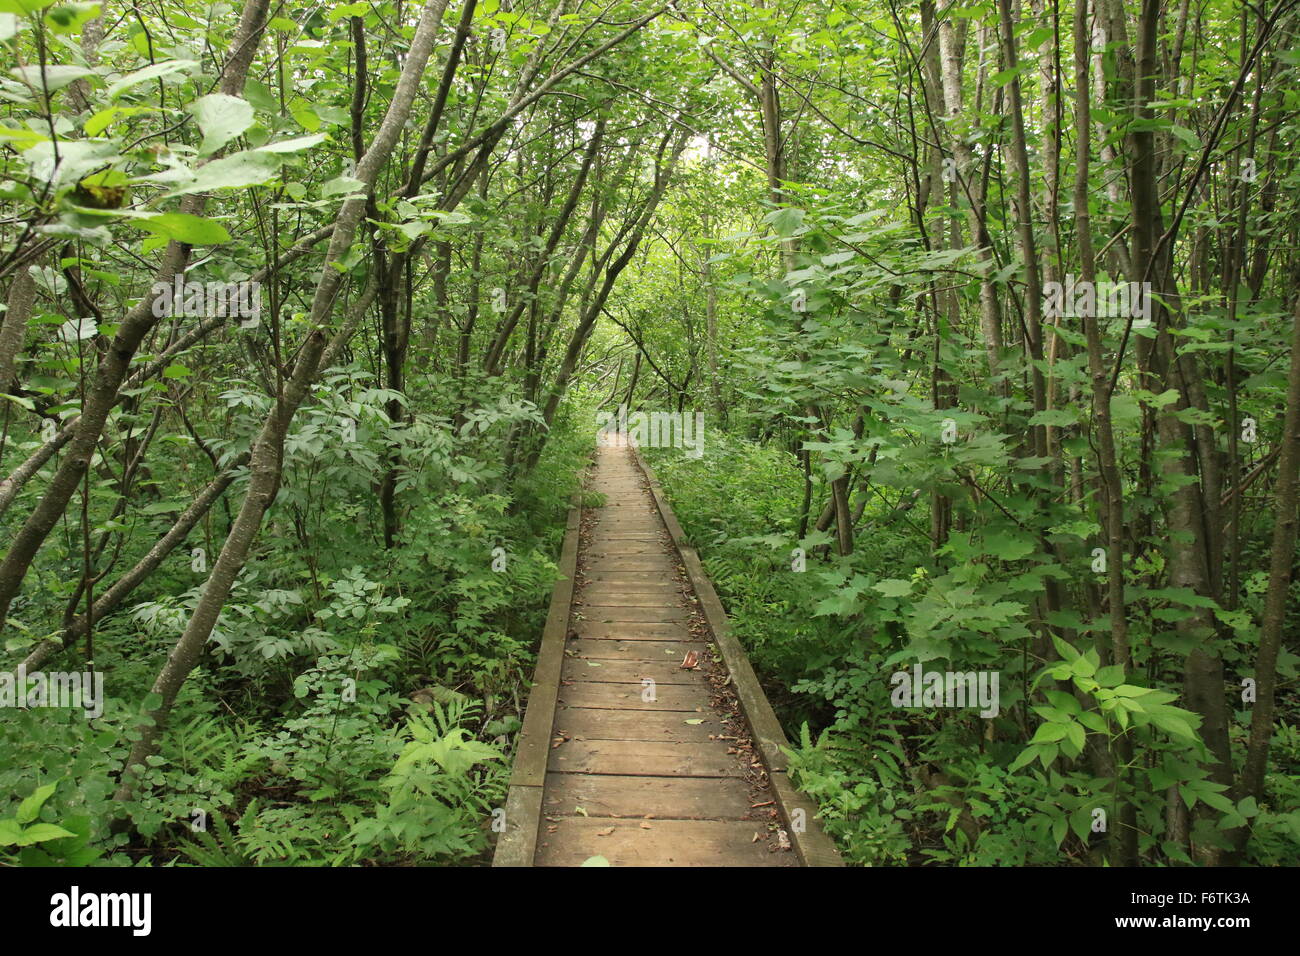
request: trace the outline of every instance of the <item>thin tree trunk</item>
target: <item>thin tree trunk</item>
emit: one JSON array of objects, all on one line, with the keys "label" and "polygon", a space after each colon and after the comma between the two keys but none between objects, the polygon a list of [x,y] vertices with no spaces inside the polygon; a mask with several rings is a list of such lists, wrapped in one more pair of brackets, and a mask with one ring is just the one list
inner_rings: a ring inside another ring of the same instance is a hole
[{"label": "thin tree trunk", "polygon": [[[344,274],[333,265],[347,255],[369,199],[353,198],[343,202],[316,287],[310,314],[311,331],[300,351],[292,373],[266,419],[251,452],[249,490],[190,619],[152,688],[159,701],[139,728],[140,738],[134,743],[123,770],[115,799],[130,799],[138,772],[157,749],[158,740],[176,697],[199,658],[253,545],[265,514],[278,491],[283,461],[283,447],[292,418],[321,368],[337,350],[327,347],[326,330]],[[428,0],[424,7],[389,108],[371,146],[357,166],[354,175],[364,185],[367,196],[372,192],[379,173],[390,157],[408,117],[435,42],[447,0]],[[360,322],[376,284],[373,278],[368,291],[355,306],[335,338],[337,346]]]}]

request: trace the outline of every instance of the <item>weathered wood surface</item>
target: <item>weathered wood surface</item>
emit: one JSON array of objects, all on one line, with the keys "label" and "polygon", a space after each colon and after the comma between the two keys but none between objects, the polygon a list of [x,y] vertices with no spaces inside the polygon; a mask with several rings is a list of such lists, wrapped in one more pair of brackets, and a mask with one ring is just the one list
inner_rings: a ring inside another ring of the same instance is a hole
[{"label": "weathered wood surface", "polygon": [[768,780],[799,861],[806,866],[844,866],[834,843],[815,820],[817,809],[813,801],[794,788],[788,776],[784,750],[789,748],[789,743],[739,642],[730,632],[728,620],[719,598],[667,501],[653,471],[635,449],[632,457],[644,475],[647,488],[658,512],[662,518],[682,564],[683,574],[693,591],[722,661],[730,672],[730,680],[754,740],[755,747],[768,776]]},{"label": "weathered wood surface", "polygon": [[[716,638],[673,533],[676,521],[652,492],[638,455],[626,448],[600,448],[588,489],[602,495],[603,506],[586,508],[573,549],[567,539],[561,565],[574,552],[574,584],[569,592],[558,586],[552,600],[566,600],[561,611],[552,606],[526,717],[507,810],[507,823],[493,865],[577,866],[596,856],[615,866],[707,866],[834,865],[838,860],[806,858],[780,809],[796,802],[808,815],[799,822],[815,829],[811,806],[783,780],[771,780],[766,751],[774,745],[771,729],[754,735],[745,719],[748,687],[738,695],[728,678],[737,668],[729,661],[715,660]],[[563,639],[556,654],[555,629],[563,618]],[[693,669],[681,666],[689,652],[698,663]]]}]

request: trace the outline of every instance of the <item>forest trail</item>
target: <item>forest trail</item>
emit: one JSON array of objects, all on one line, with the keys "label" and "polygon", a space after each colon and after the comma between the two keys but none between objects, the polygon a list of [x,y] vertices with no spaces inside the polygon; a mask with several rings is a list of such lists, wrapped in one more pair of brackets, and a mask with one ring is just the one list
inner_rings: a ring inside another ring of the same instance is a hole
[{"label": "forest trail", "polygon": [[[625,447],[601,447],[587,490],[603,495],[603,505],[584,509],[576,555],[576,572],[560,654],[554,627],[544,640],[523,736],[542,723],[533,710],[553,713],[546,744],[544,781],[533,789],[540,793],[539,821],[535,841],[501,838],[496,865],[529,865],[528,843],[534,843],[533,866],[573,866],[601,856],[611,865],[696,866],[798,865],[762,760],[752,740],[698,600],[633,452]],[[522,742],[512,785],[522,781],[521,766],[529,761],[529,741]],[[528,801],[513,785],[511,814]],[[558,682],[548,681],[558,656]]]}]

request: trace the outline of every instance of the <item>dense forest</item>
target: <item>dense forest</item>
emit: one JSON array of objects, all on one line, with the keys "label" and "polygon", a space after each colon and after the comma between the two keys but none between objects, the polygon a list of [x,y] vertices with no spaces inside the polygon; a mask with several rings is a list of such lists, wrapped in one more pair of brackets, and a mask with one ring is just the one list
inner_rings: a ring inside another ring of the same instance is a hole
[{"label": "dense forest", "polygon": [[[571,505],[600,503],[583,476],[614,422],[653,466],[790,740],[789,773],[847,864],[861,866],[1300,865],[1300,500],[1300,0],[672,0],[652,5],[578,0],[364,0],[352,3],[0,0],[0,682],[0,866],[482,866],[491,860]],[[980,703],[953,707],[951,675],[980,677]]]}]

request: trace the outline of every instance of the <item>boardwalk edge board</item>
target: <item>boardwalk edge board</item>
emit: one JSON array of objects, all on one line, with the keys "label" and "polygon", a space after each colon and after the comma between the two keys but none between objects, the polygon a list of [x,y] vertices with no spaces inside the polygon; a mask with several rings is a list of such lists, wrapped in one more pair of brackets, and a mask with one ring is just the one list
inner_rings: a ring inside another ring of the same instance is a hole
[{"label": "boardwalk edge board", "polygon": [[[769,776],[774,796],[796,855],[804,866],[840,867],[844,864],[833,842],[820,826],[815,803],[795,788],[789,778],[785,750],[791,747],[740,643],[730,632],[726,613],[694,549],[689,543],[652,469],[636,447],[631,446],[632,455],[647,481],[653,500],[665,524],[698,599],[701,611],[713,634],[715,643],[732,678],[732,683],[755,744]],[[797,830],[792,824],[795,811],[801,811],[804,828]]]},{"label": "boardwalk edge board", "polygon": [[581,490],[573,497],[558,567],[559,577],[554,585],[522,728],[519,733],[505,809],[504,829],[498,840],[492,862],[493,867],[532,867],[541,823],[544,787],[554,718],[575,586],[583,501]]}]

